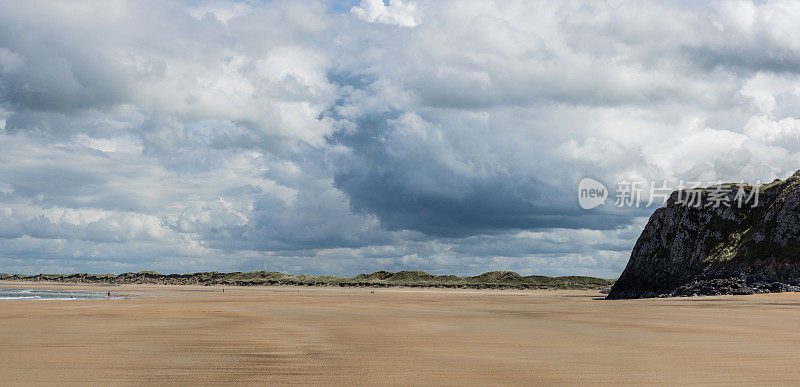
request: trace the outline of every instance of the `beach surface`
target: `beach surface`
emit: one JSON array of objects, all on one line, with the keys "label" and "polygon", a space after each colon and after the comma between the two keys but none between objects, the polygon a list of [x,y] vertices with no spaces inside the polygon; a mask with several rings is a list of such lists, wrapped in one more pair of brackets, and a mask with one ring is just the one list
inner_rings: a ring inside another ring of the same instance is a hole
[{"label": "beach surface", "polygon": [[44,301],[40,300],[0,301],[0,384],[133,384],[152,383],[163,385],[256,384],[507,384],[656,384],[701,383],[800,384],[800,329],[800,293],[735,296],[607,301],[596,291],[522,291],[380,288],[246,287],[159,286],[141,285],[111,286],[0,282],[0,287],[90,290],[134,297],[129,299]]}]

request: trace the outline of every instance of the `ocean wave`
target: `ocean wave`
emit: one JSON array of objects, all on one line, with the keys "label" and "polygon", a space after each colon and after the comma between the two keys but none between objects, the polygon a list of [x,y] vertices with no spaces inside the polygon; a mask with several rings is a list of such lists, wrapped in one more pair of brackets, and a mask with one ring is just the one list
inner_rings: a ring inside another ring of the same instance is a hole
[{"label": "ocean wave", "polygon": [[42,299],[42,297],[38,296],[11,296],[13,297],[0,296],[0,300],[27,300],[38,299]]},{"label": "ocean wave", "polygon": [[[103,299],[108,298],[105,293],[85,291],[65,290],[33,289],[8,289],[0,288],[0,301],[9,300],[80,300]],[[121,298],[119,297],[110,297],[113,298]]]}]

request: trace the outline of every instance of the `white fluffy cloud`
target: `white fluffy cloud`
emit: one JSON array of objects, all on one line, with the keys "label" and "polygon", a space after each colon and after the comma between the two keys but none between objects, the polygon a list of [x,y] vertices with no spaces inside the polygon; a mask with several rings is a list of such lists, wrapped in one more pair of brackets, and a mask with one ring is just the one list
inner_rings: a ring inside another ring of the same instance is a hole
[{"label": "white fluffy cloud", "polygon": [[405,3],[401,0],[389,0],[388,6],[383,0],[362,0],[359,5],[351,8],[350,13],[355,16],[363,20],[370,22],[377,22],[396,25],[406,27],[413,27],[417,25],[416,14],[416,6],[413,2]]},{"label": "white fluffy cloud", "polygon": [[650,210],[580,210],[572,193],[579,178],[589,176],[611,183],[623,178],[703,180],[768,180],[789,175],[800,166],[800,61],[796,3],[782,1],[697,3],[365,0],[337,9],[316,1],[147,3],[119,1],[77,3],[12,1],[0,4],[0,272],[161,270],[166,271],[271,269],[298,272],[350,274],[377,269],[416,269],[464,274],[493,269],[513,269],[524,273],[617,275]]}]

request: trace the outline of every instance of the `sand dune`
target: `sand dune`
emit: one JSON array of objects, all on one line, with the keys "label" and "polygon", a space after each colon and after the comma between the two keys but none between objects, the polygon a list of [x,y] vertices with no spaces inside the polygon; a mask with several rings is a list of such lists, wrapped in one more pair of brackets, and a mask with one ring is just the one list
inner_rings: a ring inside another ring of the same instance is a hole
[{"label": "sand dune", "polygon": [[151,382],[161,384],[268,383],[402,384],[573,383],[799,383],[800,373],[796,366],[800,353],[800,294],[792,293],[767,295],[608,301],[596,299],[601,295],[590,291],[511,291],[375,289],[305,288],[290,287],[228,288],[181,286],[129,286],[107,287],[3,282],[0,286],[87,289],[138,294],[136,299],[69,301],[5,301],[0,303],[0,383],[118,384]]}]

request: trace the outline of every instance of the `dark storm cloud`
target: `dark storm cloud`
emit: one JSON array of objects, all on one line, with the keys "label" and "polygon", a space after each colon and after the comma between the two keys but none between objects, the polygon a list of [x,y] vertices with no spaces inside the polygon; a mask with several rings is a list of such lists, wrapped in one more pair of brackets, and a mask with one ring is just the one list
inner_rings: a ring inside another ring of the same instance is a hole
[{"label": "dark storm cloud", "polygon": [[[524,172],[505,169],[500,165],[479,165],[477,160],[466,160],[461,166],[467,165],[471,168],[462,169],[446,164],[449,160],[439,157],[452,144],[443,143],[432,149],[412,149],[420,144],[402,142],[402,136],[397,136],[398,114],[366,117],[356,122],[359,131],[352,133],[341,131],[330,139],[334,144],[346,146],[353,151],[351,156],[342,159],[334,176],[335,186],[349,195],[351,206],[357,211],[376,214],[387,229],[394,230],[411,229],[438,236],[458,237],[484,233],[495,233],[510,229],[575,228],[609,229],[630,222],[630,215],[591,214],[576,208],[570,181],[567,190],[561,185],[548,183]],[[542,162],[534,158],[529,161],[536,164]]]},{"label": "dark storm cloud", "polygon": [[767,47],[718,47],[707,47],[685,48],[686,56],[708,71],[712,71],[719,68],[740,72],[746,74],[760,71],[776,73],[791,73],[796,74],[800,73],[800,52],[793,49],[779,48],[772,50]]}]

